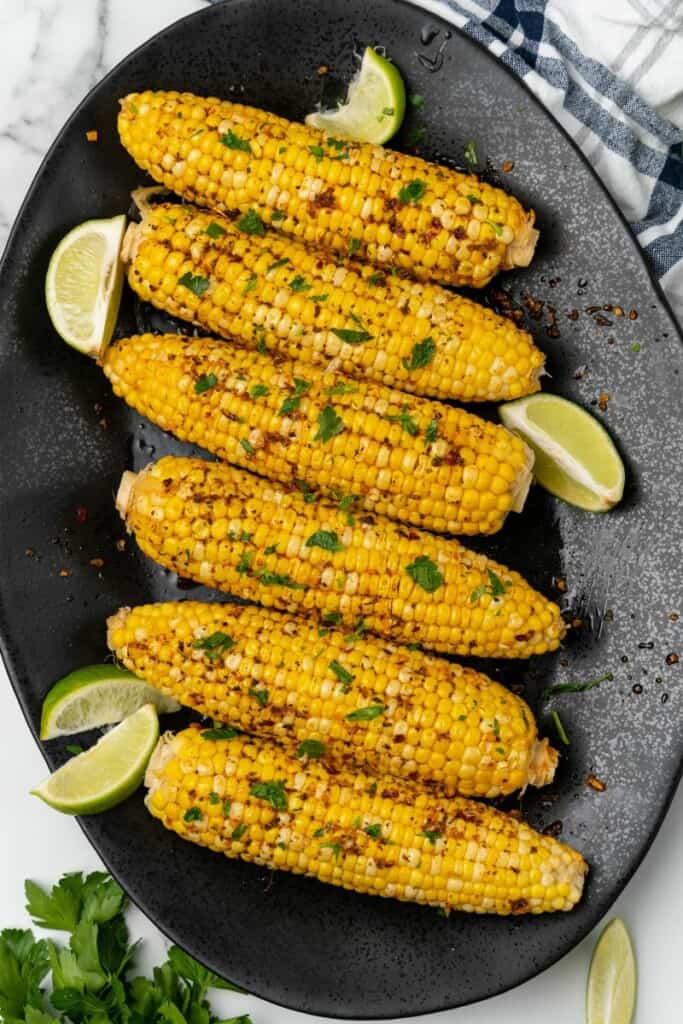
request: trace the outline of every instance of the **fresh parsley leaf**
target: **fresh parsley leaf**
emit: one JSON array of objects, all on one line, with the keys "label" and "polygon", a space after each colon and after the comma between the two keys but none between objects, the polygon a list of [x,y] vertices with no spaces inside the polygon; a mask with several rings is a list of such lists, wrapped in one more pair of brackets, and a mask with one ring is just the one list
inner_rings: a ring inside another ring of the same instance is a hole
[{"label": "fresh parsley leaf", "polygon": [[419,202],[425,195],[427,191],[427,184],[419,179],[415,179],[406,186],[401,189],[398,196],[399,202],[403,204],[413,204]]},{"label": "fresh parsley leaf", "polygon": [[344,383],[339,383],[324,390],[323,394],[330,396],[355,393],[359,390],[356,385]]},{"label": "fresh parsley leaf", "polygon": [[425,444],[430,444],[436,442],[438,435],[438,422],[436,418],[433,418],[430,422],[425,432]]},{"label": "fresh parsley leaf", "polygon": [[[27,880],[25,884],[25,892],[27,900],[26,908],[34,923],[40,927],[52,930],[74,931],[78,923],[84,898],[87,892],[87,884],[92,875],[84,880],[81,873],[64,874],[57,884],[53,886],[49,894],[34,882]],[[101,873],[94,873],[99,882],[107,876]]]},{"label": "fresh parsley leaf", "polygon": [[296,758],[308,757],[312,759],[319,759],[324,756],[326,749],[324,742],[314,739],[308,739],[301,742],[298,747],[296,753]]},{"label": "fresh parsley leaf", "polygon": [[295,292],[302,292],[309,291],[313,286],[301,275],[296,275],[289,283],[291,290]]},{"label": "fresh parsley leaf", "polygon": [[351,513],[354,506],[360,499],[360,495],[349,494],[351,495],[338,495],[339,504],[339,508],[342,513],[346,515],[347,523],[352,526],[355,525],[355,519]]},{"label": "fresh parsley leaf", "polygon": [[410,436],[417,436],[419,433],[419,427],[413,419],[408,410],[408,405],[402,407],[402,412],[398,415],[390,415],[386,414],[381,417],[391,423],[398,423]]},{"label": "fresh parsley leaf", "polygon": [[410,372],[426,367],[432,362],[436,351],[436,345],[431,337],[427,337],[420,342],[416,343],[413,347],[410,359],[404,357],[402,363],[405,369]]},{"label": "fresh parsley leaf", "polygon": [[242,295],[245,295],[254,290],[257,286],[258,278],[255,273],[251,273],[242,291]]},{"label": "fresh parsley leaf", "polygon": [[381,716],[386,710],[385,706],[379,703],[366,707],[359,708],[346,715],[347,721],[371,721]]},{"label": "fresh parsley leaf", "polygon": [[469,194],[466,198],[467,198],[469,202],[473,205],[483,205],[482,200],[473,194]]},{"label": "fresh parsley leaf", "polygon": [[41,982],[49,970],[48,949],[45,940],[36,941],[30,930],[6,929],[0,932],[0,1017],[9,1024],[12,1018],[19,1020],[24,1017],[26,1008],[32,1007],[39,1009],[43,1003],[40,987]]},{"label": "fresh parsley leaf", "polygon": [[334,856],[336,861],[338,861],[341,854],[341,843],[338,841],[332,841],[321,844],[321,848],[328,848],[332,849]]},{"label": "fresh parsley leaf", "polygon": [[274,262],[267,268],[266,273],[269,273],[274,270],[289,263],[290,259],[288,257],[284,257],[279,259]]},{"label": "fresh parsley leaf", "polygon": [[194,293],[197,297],[201,297],[205,294],[209,287],[209,280],[201,275],[193,275],[191,272],[187,272],[178,279],[178,284],[184,286]]},{"label": "fresh parsley leaf", "polygon": [[492,598],[496,599],[504,595],[508,589],[512,586],[512,582],[503,582],[492,569],[487,569],[487,574],[489,582],[486,584],[481,584],[474,589],[469,596],[469,602],[473,604],[477,602],[484,594],[490,594]]},{"label": "fresh parsley leaf", "polygon": [[82,753],[84,749],[80,744],[67,744],[65,749],[72,755],[76,756]]},{"label": "fresh parsley leaf", "polygon": [[346,669],[335,659],[329,663],[329,667],[343,685],[343,692],[348,692],[348,689],[356,677]]},{"label": "fresh parsley leaf", "polygon": [[343,422],[332,406],[328,404],[322,410],[319,415],[318,422],[318,429],[312,440],[319,441],[326,443],[334,437],[344,431],[345,427]]},{"label": "fresh parsley leaf", "polygon": [[345,637],[345,643],[353,643],[358,640],[362,639],[363,635],[367,629],[364,619],[360,616],[355,623],[354,630]]},{"label": "fresh parsley leaf", "polygon": [[213,373],[208,373],[200,376],[196,381],[194,387],[195,394],[202,394],[214,387],[218,382],[217,376]]},{"label": "fresh parsley leaf", "polygon": [[351,238],[349,243],[348,250],[349,256],[353,256],[354,254],[358,252],[361,247],[361,240],[357,238]]},{"label": "fresh parsley leaf", "polygon": [[317,294],[310,297],[311,301],[316,302],[321,302],[326,301],[329,297],[329,293],[323,293],[321,294]]},{"label": "fresh parsley leaf", "polygon": [[253,152],[249,140],[243,139],[230,129],[225,134],[221,136],[219,141],[225,146],[230,149],[243,151],[249,153]]},{"label": "fresh parsley leaf", "polygon": [[385,275],[380,271],[375,271],[368,277],[366,283],[371,286],[378,286],[385,283]]},{"label": "fresh parsley leaf", "polygon": [[312,155],[319,161],[323,158],[324,154],[322,147],[315,145],[309,145],[307,148]]},{"label": "fresh parsley leaf", "polygon": [[408,100],[411,106],[412,106],[416,109],[420,109],[424,106],[425,100],[423,96],[419,94],[412,94],[408,96]]},{"label": "fresh parsley leaf", "polygon": [[601,676],[581,683],[575,683],[561,684],[547,688],[542,691],[540,699],[544,701],[554,696],[567,693],[588,691],[599,686],[606,681],[612,681],[614,677],[610,671]]},{"label": "fresh parsley leaf", "polygon": [[201,738],[208,740],[229,740],[241,734],[237,730],[229,726],[222,726],[218,727],[214,726],[213,728],[201,731]]},{"label": "fresh parsley leaf", "polygon": [[275,573],[269,570],[263,569],[258,572],[257,578],[260,583],[265,586],[282,586],[294,590],[306,590],[307,586],[292,580],[288,574],[281,574]]},{"label": "fresh parsley leaf", "polygon": [[261,236],[265,235],[265,227],[258,213],[254,209],[250,209],[240,217],[236,222],[238,229],[247,234]]},{"label": "fresh parsley leaf", "polygon": [[201,820],[203,816],[200,808],[196,806],[191,807],[185,812],[183,820],[188,823]]},{"label": "fresh parsley leaf", "polygon": [[271,215],[271,222],[278,222],[286,219],[286,213],[281,210],[274,210]]},{"label": "fresh parsley leaf", "polygon": [[277,544],[274,544],[270,545],[264,549],[264,555],[269,555],[275,553],[277,550]]},{"label": "fresh parsley leaf", "polygon": [[560,717],[559,713],[554,709],[551,714],[558,736],[562,743],[566,746],[571,745],[571,742]]},{"label": "fresh parsley leaf", "polygon": [[255,447],[246,439],[241,439],[240,444],[243,449],[247,455],[253,455],[255,451]]},{"label": "fresh parsley leaf", "polygon": [[318,499],[318,494],[308,485],[306,481],[295,478],[294,482],[297,489],[301,491],[305,503],[315,503]]},{"label": "fresh parsley leaf", "polygon": [[501,225],[489,219],[485,219],[484,223],[488,224],[494,231],[497,236],[501,236],[503,232],[503,229]]},{"label": "fresh parsley leaf", "polygon": [[226,230],[219,224],[213,221],[206,228],[205,234],[214,240],[227,234]]},{"label": "fresh parsley leaf", "polygon": [[267,706],[269,698],[269,692],[267,688],[257,688],[251,687],[248,691],[248,695],[254,698],[262,708]]},{"label": "fresh parsley leaf", "polygon": [[474,140],[469,140],[464,150],[464,158],[468,165],[472,168],[476,166],[478,162],[478,158]]},{"label": "fresh parsley leaf", "polygon": [[220,658],[235,645],[234,639],[224,632],[218,631],[206,637],[199,639],[193,642],[192,647],[197,650],[203,651],[209,660],[217,660]]},{"label": "fresh parsley leaf", "polygon": [[428,839],[431,845],[434,845],[441,836],[441,832],[437,830],[424,830],[419,834]]},{"label": "fresh parsley leaf", "polygon": [[231,840],[235,841],[239,841],[244,835],[247,830],[247,825],[241,822],[233,831],[231,834]]},{"label": "fresh parsley leaf", "polygon": [[322,614],[322,621],[327,625],[336,625],[342,622],[343,618],[341,613],[337,611],[333,611]]},{"label": "fresh parsley leaf", "polygon": [[269,387],[263,384],[257,384],[252,386],[249,390],[249,394],[251,398],[257,399],[268,395],[270,391]]},{"label": "fresh parsley leaf", "polygon": [[184,980],[197,985],[201,989],[201,999],[208,988],[241,992],[242,990],[212,972],[199,963],[177,946],[171,946],[168,951],[168,960],[175,973]]},{"label": "fresh parsley leaf", "polygon": [[244,551],[241,556],[239,561],[236,567],[236,571],[241,575],[251,572],[251,562],[253,557],[253,553],[248,551]]},{"label": "fresh parsley leaf", "polygon": [[286,811],[288,806],[288,799],[283,780],[272,780],[270,781],[253,783],[250,790],[251,795],[268,802],[272,805],[275,810],[282,811]]},{"label": "fresh parsley leaf", "polygon": [[327,551],[336,552],[344,549],[344,545],[339,540],[338,536],[335,531],[319,530],[309,536],[305,543],[305,547],[319,547]]},{"label": "fresh parsley leaf", "polygon": [[311,386],[311,383],[301,378],[294,378],[294,388],[292,392],[282,403],[278,411],[278,415],[287,417],[299,409],[301,399]]},{"label": "fresh parsley leaf", "polygon": [[382,835],[382,826],[379,824],[375,824],[364,827],[364,831],[365,833],[372,838],[379,839]]},{"label": "fresh parsley leaf", "polygon": [[410,565],[406,566],[406,571],[413,581],[428,593],[432,593],[438,589],[443,585],[444,579],[443,575],[435,563],[427,556],[418,556]]},{"label": "fresh parsley leaf", "polygon": [[347,344],[359,344],[371,340],[373,336],[366,331],[362,330],[354,330],[339,328],[331,328],[331,333]]}]

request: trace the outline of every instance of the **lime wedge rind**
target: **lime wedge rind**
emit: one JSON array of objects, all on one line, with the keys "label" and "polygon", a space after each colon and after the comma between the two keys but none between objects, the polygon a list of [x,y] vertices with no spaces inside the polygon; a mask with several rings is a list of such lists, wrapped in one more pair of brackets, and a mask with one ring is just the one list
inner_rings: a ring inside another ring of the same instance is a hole
[{"label": "lime wedge rind", "polygon": [[58,244],[51,257],[45,281],[45,293],[46,303],[53,326],[61,338],[72,347],[85,354],[95,358],[99,357],[111,338],[116,323],[123,285],[123,265],[119,256],[126,225],[125,215],[119,215],[109,219],[87,221],[73,228]]},{"label": "lime wedge rind", "polygon": [[74,671],[54,684],[43,701],[40,730],[40,740],[48,740],[61,736],[71,735],[91,729],[118,723],[144,705],[151,703],[155,705],[159,714],[172,713],[180,709],[180,705],[172,698],[167,696],[126,670],[113,665],[91,665]]},{"label": "lime wedge rind", "polygon": [[632,1024],[637,996],[637,968],[633,947],[628,930],[621,918],[614,918],[604,928],[595,945],[589,969],[586,993],[586,1024]]},{"label": "lime wedge rind", "polygon": [[66,762],[31,792],[53,808],[67,814],[94,814],[110,809],[130,796],[141,784],[148,763],[159,737],[158,717],[155,706],[148,703],[101,738],[94,746]]},{"label": "lime wedge rind", "polygon": [[338,108],[316,111],[308,115],[305,120],[308,125],[336,136],[382,145],[395,135],[402,123],[406,106],[405,85],[398,69],[384,56],[371,47],[366,47],[360,68],[349,84],[346,102]]},{"label": "lime wedge rind", "polygon": [[[534,474],[538,483],[551,493],[573,505],[592,512],[605,512],[614,507],[622,499],[625,481],[625,473],[623,463],[613,442],[600,422],[583,408],[557,395],[537,394],[500,406],[500,418],[507,428],[520,435],[533,449],[536,455]],[[589,464],[600,470],[600,478],[589,468]],[[585,453],[585,461],[576,454],[582,447],[581,456]],[[540,425],[545,418],[547,425]]]}]

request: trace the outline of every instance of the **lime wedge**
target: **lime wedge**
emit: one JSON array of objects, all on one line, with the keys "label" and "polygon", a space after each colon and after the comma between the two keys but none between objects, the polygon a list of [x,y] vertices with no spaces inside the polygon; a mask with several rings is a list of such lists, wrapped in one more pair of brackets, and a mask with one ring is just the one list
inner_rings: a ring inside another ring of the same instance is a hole
[{"label": "lime wedge", "polygon": [[586,1019],[587,1024],[631,1024],[635,1010],[637,974],[635,958],[628,930],[621,918],[614,918],[603,930],[594,949],[589,970],[587,986]]},{"label": "lime wedge", "polygon": [[171,713],[181,709],[177,702],[129,672],[111,665],[93,665],[76,670],[58,681],[49,691],[43,702],[40,731],[40,739],[45,740],[119,722],[146,704],[154,704],[159,714]]},{"label": "lime wedge", "polygon": [[346,102],[339,108],[314,112],[305,117],[306,124],[336,136],[340,136],[381,145],[388,141],[399,129],[405,113],[406,97],[404,82],[395,65],[371,47],[366,47],[360,68],[349,84]]},{"label": "lime wedge", "polygon": [[72,758],[31,792],[55,809],[67,814],[89,814],[104,811],[123,801],[136,790],[142,781],[147,765],[158,739],[159,729],[156,708],[148,703],[104,736],[91,748]]},{"label": "lime wedge", "polygon": [[107,220],[92,220],[75,227],[61,240],[50,259],[45,284],[46,305],[54,328],[65,342],[83,353],[97,358],[109,341],[116,322],[123,284],[123,266],[119,255],[126,224],[125,215],[120,215]]},{"label": "lime wedge", "polygon": [[501,405],[498,412],[504,425],[522,437],[535,453],[534,475],[538,483],[551,493],[573,505],[589,511],[604,512],[616,505],[622,499],[625,475],[623,463],[610,437],[600,422],[578,405],[556,395],[538,394]]}]

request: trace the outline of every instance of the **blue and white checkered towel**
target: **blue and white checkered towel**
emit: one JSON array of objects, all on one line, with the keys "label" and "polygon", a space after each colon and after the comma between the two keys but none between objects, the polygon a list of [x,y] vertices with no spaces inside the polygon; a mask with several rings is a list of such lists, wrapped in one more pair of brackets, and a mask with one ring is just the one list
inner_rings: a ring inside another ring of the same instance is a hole
[{"label": "blue and white checkered towel", "polygon": [[683,136],[683,0],[414,0],[420,7],[446,18],[483,44],[518,74],[579,145],[627,218],[679,318],[683,323],[683,161],[681,147]]}]

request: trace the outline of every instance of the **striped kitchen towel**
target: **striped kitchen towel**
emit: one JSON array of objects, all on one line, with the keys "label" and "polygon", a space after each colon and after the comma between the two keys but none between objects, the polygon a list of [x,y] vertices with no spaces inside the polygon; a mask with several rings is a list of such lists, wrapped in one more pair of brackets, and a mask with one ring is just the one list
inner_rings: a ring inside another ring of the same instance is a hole
[{"label": "striped kitchen towel", "polygon": [[417,5],[452,22],[486,47],[520,76],[574,139],[623,211],[681,322],[683,318],[683,162],[681,144],[683,137],[683,0],[413,0]]}]

